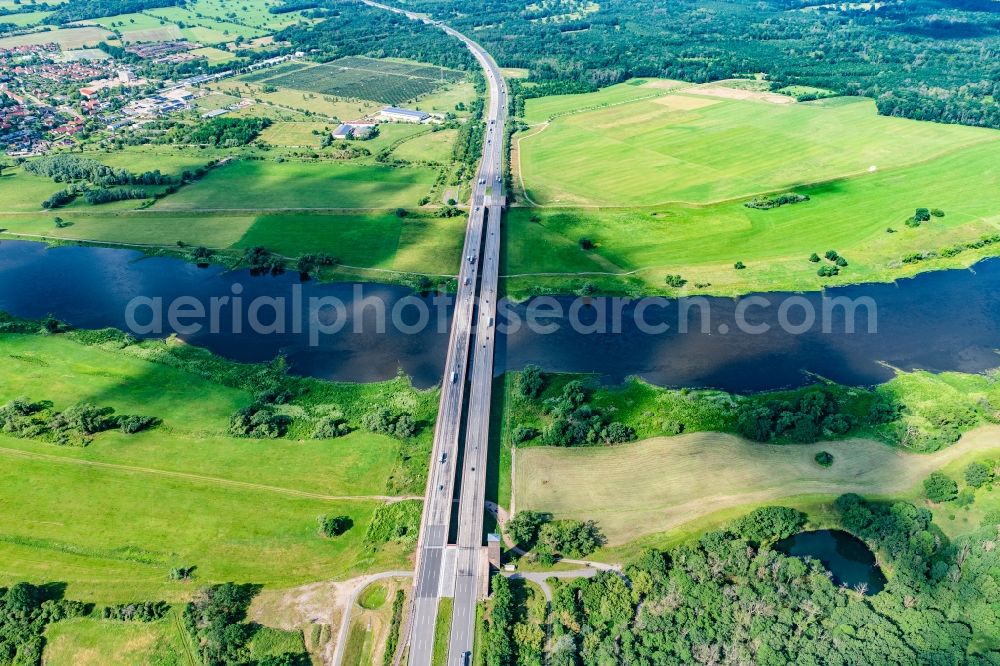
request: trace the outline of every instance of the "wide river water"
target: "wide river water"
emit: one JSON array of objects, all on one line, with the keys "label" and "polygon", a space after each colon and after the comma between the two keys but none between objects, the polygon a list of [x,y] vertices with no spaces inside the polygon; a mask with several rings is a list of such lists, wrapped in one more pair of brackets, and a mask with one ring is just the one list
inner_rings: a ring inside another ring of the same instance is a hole
[{"label": "wide river water", "polygon": [[[860,285],[802,294],[768,294],[739,299],[722,299],[578,302],[574,297],[538,298],[502,309],[498,321],[497,373],[535,363],[548,370],[598,373],[612,383],[634,374],[664,386],[710,387],[743,392],[798,386],[809,382],[811,373],[850,385],[871,385],[889,379],[895,368],[981,372],[1000,364],[1000,260],[986,260],[967,270],[931,272],[891,284]],[[421,388],[441,382],[452,308],[446,297],[413,294],[409,288],[371,284],[323,284],[300,281],[298,274],[253,276],[247,271],[228,271],[216,266],[201,268],[174,258],[146,258],[132,250],[69,246],[50,249],[34,242],[0,241],[0,309],[21,317],[40,318],[50,314],[79,328],[118,327],[146,337],[163,337],[178,329],[169,322],[172,304],[178,314],[203,312],[204,316],[176,318],[181,326],[201,325],[199,329],[180,330],[181,338],[238,361],[267,361],[285,354],[295,372],[335,380],[370,382],[389,378],[402,370]],[[824,308],[824,298],[852,299],[856,330],[848,332],[844,307]],[[272,330],[252,330],[255,321]]]}]

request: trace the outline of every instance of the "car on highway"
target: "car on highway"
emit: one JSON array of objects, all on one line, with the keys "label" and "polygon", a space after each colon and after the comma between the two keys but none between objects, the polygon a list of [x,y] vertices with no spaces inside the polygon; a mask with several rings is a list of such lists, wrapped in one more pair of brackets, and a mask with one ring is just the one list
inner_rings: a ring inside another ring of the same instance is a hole
[{"label": "car on highway", "polygon": [[457,371],[453,371],[451,377],[451,383],[456,383],[458,376],[458,375]]},{"label": "car on highway", "polygon": [[446,452],[442,452],[439,457],[438,463],[443,463],[445,462],[447,458],[447,454]]}]

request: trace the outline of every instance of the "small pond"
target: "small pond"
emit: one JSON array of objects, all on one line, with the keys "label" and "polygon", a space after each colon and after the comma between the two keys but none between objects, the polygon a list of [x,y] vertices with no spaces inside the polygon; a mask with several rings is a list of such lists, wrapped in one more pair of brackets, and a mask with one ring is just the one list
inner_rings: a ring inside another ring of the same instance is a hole
[{"label": "small pond", "polygon": [[790,556],[817,559],[831,573],[833,582],[837,585],[844,585],[853,588],[861,584],[867,585],[866,594],[876,594],[883,589],[886,580],[881,570],[876,564],[874,555],[864,542],[842,530],[818,530],[799,533],[778,542],[775,546],[776,550]]}]

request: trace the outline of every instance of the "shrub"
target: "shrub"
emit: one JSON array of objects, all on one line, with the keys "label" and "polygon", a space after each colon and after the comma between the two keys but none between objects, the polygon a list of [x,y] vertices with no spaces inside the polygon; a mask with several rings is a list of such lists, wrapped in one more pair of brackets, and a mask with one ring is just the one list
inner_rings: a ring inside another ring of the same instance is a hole
[{"label": "shrub", "polygon": [[148,622],[156,621],[165,617],[170,610],[170,604],[164,601],[145,601],[104,607],[101,614],[102,618],[123,621]]},{"label": "shrub", "polygon": [[743,261],[739,261],[735,262],[734,267],[737,270],[742,270],[746,268],[746,266]]},{"label": "shrub", "polygon": [[835,276],[839,274],[839,267],[835,265],[825,265],[820,267],[817,271],[817,275],[821,277],[830,277]]},{"label": "shrub", "polygon": [[238,411],[230,418],[229,433],[234,436],[261,439],[274,439],[284,436],[292,420],[287,416],[276,414],[265,406],[256,404]]},{"label": "shrub", "polygon": [[834,250],[828,250],[824,255],[827,260],[834,261],[838,258],[839,254]]},{"label": "shrub", "polygon": [[518,426],[512,431],[511,438],[516,445],[536,438],[539,434],[538,430],[532,427],[526,426]]},{"label": "shrub", "polygon": [[118,425],[121,431],[126,434],[134,434],[150,428],[159,422],[158,418],[153,417],[133,415],[124,415],[118,417]]},{"label": "shrub", "polygon": [[820,261],[820,258],[818,254],[814,252],[810,255],[809,260],[811,262],[816,263]]},{"label": "shrub", "polygon": [[669,286],[673,288],[681,288],[688,282],[679,275],[669,274],[665,276],[665,283]]},{"label": "shrub", "polygon": [[847,261],[844,257],[841,256],[837,258],[835,263],[839,267],[844,267],[848,266],[848,262]]},{"label": "shrub", "polygon": [[974,488],[979,488],[993,480],[993,472],[989,466],[980,462],[972,462],[964,469],[964,477],[967,484]]},{"label": "shrub", "polygon": [[55,415],[49,424],[52,429],[57,431],[74,430],[85,435],[92,435],[109,429],[115,425],[114,420],[109,418],[113,411],[112,407],[99,408],[90,403],[82,402],[74,405],[63,412]]},{"label": "shrub", "polygon": [[594,248],[594,242],[589,238],[584,237],[579,240],[579,244],[582,250],[590,250]]},{"label": "shrub", "polygon": [[313,439],[333,439],[348,434],[350,430],[349,426],[343,418],[338,416],[324,416],[317,421],[313,434]]},{"label": "shrub", "polygon": [[367,414],[362,418],[362,426],[369,431],[403,438],[412,437],[418,432],[418,426],[412,415],[405,413],[394,413],[385,408],[381,408]]},{"label": "shrub", "polygon": [[932,502],[939,503],[952,500],[956,498],[958,494],[958,487],[956,482],[942,472],[935,471],[926,478],[923,483],[926,497]]},{"label": "shrub", "polygon": [[931,216],[936,217],[944,217],[945,214],[944,211],[938,208],[932,208],[929,212]]},{"label": "shrub", "polygon": [[963,507],[971,506],[975,500],[975,489],[967,487],[961,490],[958,494],[955,500],[955,504],[958,506]]},{"label": "shrub", "polygon": [[833,464],[834,459],[833,455],[826,451],[820,451],[815,455],[815,459],[816,463],[823,467],[829,467]]}]

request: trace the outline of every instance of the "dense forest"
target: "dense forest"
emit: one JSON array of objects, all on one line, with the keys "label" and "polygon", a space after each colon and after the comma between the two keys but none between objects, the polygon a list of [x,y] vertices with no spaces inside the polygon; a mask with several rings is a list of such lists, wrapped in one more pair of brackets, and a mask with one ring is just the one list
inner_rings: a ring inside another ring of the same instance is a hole
[{"label": "dense forest", "polygon": [[[806,517],[790,508],[773,507],[760,508],[722,530],[709,533],[668,553],[650,549],[624,569],[625,579],[613,571],[557,584],[552,605],[551,666],[755,663],[762,664],[1000,664],[1000,656],[993,638],[1000,633],[1000,556],[997,524],[985,524],[980,531],[950,542],[932,522],[930,511],[904,502],[876,503],[846,494],[834,503],[841,525],[867,542],[877,553],[881,567],[890,573],[886,587],[877,594],[835,585],[819,563],[786,556],[771,547],[775,541],[800,530]],[[496,581],[485,647],[489,666],[541,664],[541,643],[506,582]]]},{"label": "dense forest", "polygon": [[60,6],[49,18],[48,21],[59,24],[65,24],[77,21],[137,12],[157,8],[182,4],[184,0],[81,0]]},{"label": "dense forest", "polygon": [[[427,12],[480,41],[503,66],[529,69],[531,82],[547,83],[547,87],[527,94],[593,89],[635,77],[656,76],[700,82],[765,72],[777,90],[788,85],[815,86],[848,95],[875,97],[880,113],[945,122],[1000,127],[1000,56],[1000,4],[986,0],[919,0],[878,4],[871,8],[795,0],[736,1],[707,3],[695,0],[607,0],[598,6],[572,0],[554,0],[531,10],[508,0],[407,0],[407,9]],[[356,11],[348,4],[339,5],[346,14]]]},{"label": "dense forest", "polygon": [[276,34],[276,41],[288,40],[298,49],[316,51],[321,60],[327,61],[346,56],[366,56],[375,58],[402,57],[462,70],[476,70],[476,64],[468,51],[438,28],[414,21],[398,14],[356,3],[334,3],[336,10],[316,10],[315,14],[323,16],[323,21],[310,25],[301,24],[288,27]]}]

